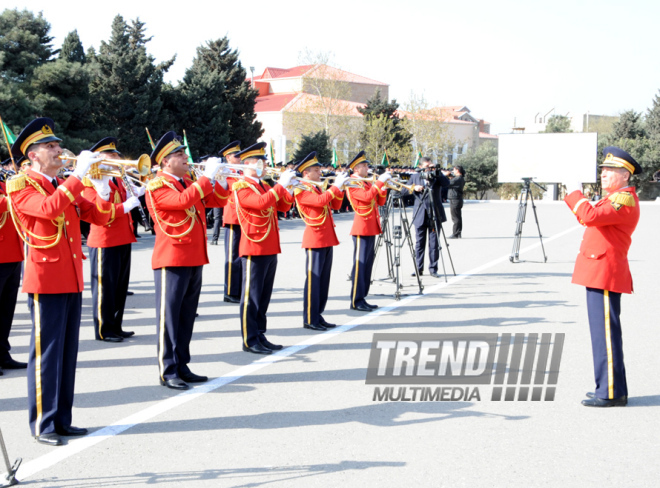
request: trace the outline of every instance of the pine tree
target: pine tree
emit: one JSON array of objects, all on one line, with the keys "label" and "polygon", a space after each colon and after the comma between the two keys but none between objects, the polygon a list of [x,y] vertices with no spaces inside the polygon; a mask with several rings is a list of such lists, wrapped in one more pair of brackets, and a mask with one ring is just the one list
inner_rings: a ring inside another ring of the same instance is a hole
[{"label": "pine tree", "polygon": [[87,61],[82,43],[76,29],[67,35],[64,40],[59,54],[59,58],[71,62],[77,62],[83,64]]},{"label": "pine tree", "polygon": [[622,113],[618,121],[613,124],[613,131],[612,135],[613,139],[635,139],[645,137],[645,131],[642,125],[642,121],[641,114],[636,112],[633,110],[629,110]]},{"label": "pine tree", "polygon": [[[410,145],[412,136],[406,129],[403,123],[403,119],[399,118],[396,113],[399,107],[398,103],[394,99],[390,102],[383,100],[379,90],[367,102],[366,106],[357,110],[365,117],[365,128],[360,137],[361,147],[375,147],[387,149],[392,159],[391,162],[396,162],[402,159],[403,155],[409,154],[411,149]],[[379,158],[383,154],[367,154],[372,158]]]},{"label": "pine tree", "polygon": [[648,109],[645,120],[646,127],[646,131],[650,138],[660,142],[660,97],[657,93],[653,99],[652,106]]},{"label": "pine tree", "polygon": [[547,120],[546,129],[542,132],[549,133],[562,133],[573,132],[570,128],[570,121],[569,117],[562,115],[553,115]]},{"label": "pine tree", "polygon": [[[215,152],[232,140],[240,140],[243,147],[247,147],[257,142],[263,131],[260,122],[256,121],[255,104],[257,93],[246,80],[246,72],[238,58],[238,51],[230,49],[228,37],[224,37],[214,41],[209,41],[198,48],[192,66],[187,70],[183,80],[166,103],[175,110],[178,106],[177,118],[184,122],[186,130],[190,132],[189,143],[200,148],[199,155]],[[205,131],[204,124],[209,126]]]},{"label": "pine tree", "polygon": [[162,123],[161,114],[162,107],[163,75],[173,63],[174,58],[155,66],[153,57],[146,52],[146,43],[151,39],[144,36],[144,24],[137,20],[133,21],[130,28],[121,16],[117,15],[113,21],[111,38],[108,42],[102,41],[98,55],[94,53],[87,57],[92,77],[90,91],[92,104],[93,122],[106,136],[114,136],[118,138],[123,153],[133,157],[150,150],[145,134],[145,127],[149,127],[155,138],[169,128]]},{"label": "pine tree", "polygon": [[324,129],[311,135],[303,135],[299,143],[293,156],[295,161],[300,161],[313,151],[317,151],[317,159],[323,164],[330,164],[332,160],[332,151],[330,145],[330,138]]}]

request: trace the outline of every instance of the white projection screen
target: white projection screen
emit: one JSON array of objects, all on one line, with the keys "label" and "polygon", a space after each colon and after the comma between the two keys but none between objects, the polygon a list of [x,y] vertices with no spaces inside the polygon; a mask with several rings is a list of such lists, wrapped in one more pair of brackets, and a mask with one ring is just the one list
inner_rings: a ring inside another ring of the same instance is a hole
[{"label": "white projection screen", "polygon": [[562,183],[568,180],[577,181],[584,183],[593,183],[597,181],[597,133],[545,133],[541,134],[500,134],[498,144],[498,183],[521,182],[522,178],[531,178],[540,183]]}]

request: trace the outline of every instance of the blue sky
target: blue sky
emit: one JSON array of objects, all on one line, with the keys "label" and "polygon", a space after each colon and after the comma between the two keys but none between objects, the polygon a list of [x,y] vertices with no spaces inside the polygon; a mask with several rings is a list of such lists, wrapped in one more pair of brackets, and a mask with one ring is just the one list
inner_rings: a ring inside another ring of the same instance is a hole
[{"label": "blue sky", "polygon": [[[531,122],[536,113],[585,113],[615,115],[627,109],[646,111],[660,87],[660,65],[657,54],[657,21],[660,17],[660,2],[626,1],[563,1],[543,2],[508,0],[498,1],[348,1],[318,2],[288,1],[142,2],[122,0],[108,2],[30,1],[29,11],[42,12],[51,25],[57,48],[70,30],[77,29],[86,49],[109,38],[112,19],[118,13],[128,20],[140,17],[153,39],[147,47],[158,61],[177,55],[177,61],[166,78],[173,83],[181,79],[195,54],[195,48],[204,42],[227,35],[245,67],[254,66],[257,74],[267,66],[285,68],[297,65],[301,50],[332,52],[335,66],[389,84],[391,97],[402,103],[413,93],[424,96],[432,105],[467,105],[475,116],[490,121],[494,133],[509,132],[516,117],[518,125]],[[11,0],[3,3],[6,8],[25,8]]]}]

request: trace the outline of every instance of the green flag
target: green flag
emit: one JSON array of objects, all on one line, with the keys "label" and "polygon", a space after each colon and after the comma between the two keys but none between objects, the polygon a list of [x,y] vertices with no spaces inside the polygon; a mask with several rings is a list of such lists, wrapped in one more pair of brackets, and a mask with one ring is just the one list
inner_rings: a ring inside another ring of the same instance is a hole
[{"label": "green flag", "polygon": [[416,159],[414,164],[414,168],[417,168],[419,164],[421,157],[422,159],[422,155],[421,151],[418,151]]},{"label": "green flag", "polygon": [[270,161],[269,165],[272,167],[276,166],[275,165],[275,157],[273,145],[273,141],[271,138],[270,143]]},{"label": "green flag", "polygon": [[333,147],[332,164],[333,168],[337,168],[339,164],[338,157],[336,152],[336,148]]},{"label": "green flag", "polygon": [[146,132],[148,137],[149,142],[151,146],[152,152],[155,148],[155,145],[148,129],[148,128],[145,127]]},{"label": "green flag", "polygon": [[187,154],[189,163],[193,163],[194,162],[192,156],[191,157],[190,146],[189,148],[185,130],[183,130],[184,138],[183,137],[183,142],[186,147],[185,152]]},{"label": "green flag", "polygon": [[381,166],[389,167],[389,159],[386,150],[385,151],[383,157],[381,161]]},{"label": "green flag", "polygon": [[2,126],[5,138],[6,138],[8,144],[11,145],[15,142],[16,138],[16,137],[7,125],[2,120]]}]

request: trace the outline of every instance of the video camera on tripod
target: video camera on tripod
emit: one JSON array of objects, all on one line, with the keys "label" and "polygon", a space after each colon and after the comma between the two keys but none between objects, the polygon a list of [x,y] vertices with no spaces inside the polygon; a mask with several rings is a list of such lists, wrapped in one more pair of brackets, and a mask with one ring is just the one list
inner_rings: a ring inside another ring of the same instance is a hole
[{"label": "video camera on tripod", "polygon": [[442,174],[442,168],[435,166],[431,166],[421,169],[415,169],[420,175],[422,179],[432,182],[437,179],[441,178]]}]

